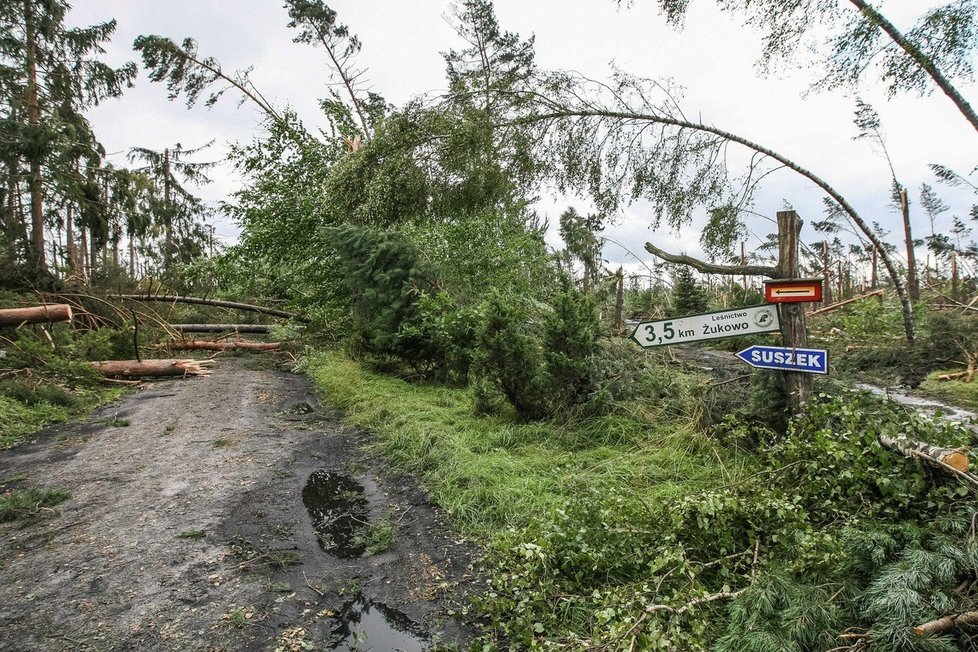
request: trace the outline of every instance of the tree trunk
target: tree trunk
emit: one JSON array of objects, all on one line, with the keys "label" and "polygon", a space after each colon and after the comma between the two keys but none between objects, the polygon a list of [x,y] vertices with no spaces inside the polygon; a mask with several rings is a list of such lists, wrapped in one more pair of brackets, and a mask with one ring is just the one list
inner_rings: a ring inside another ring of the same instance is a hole
[{"label": "tree trunk", "polygon": [[617,333],[623,331],[623,315],[624,293],[624,281],[623,268],[619,267],[616,275],[617,279],[616,288],[616,297],[614,319],[614,328]]},{"label": "tree trunk", "polygon": [[66,207],[65,228],[66,226],[66,244],[69,273],[70,276],[78,270],[77,261],[77,255],[73,224],[72,206],[69,202]]},{"label": "tree trunk", "polygon": [[74,316],[71,307],[66,304],[44,304],[38,306],[19,308],[0,309],[0,326],[15,326],[27,323],[41,323],[71,321]]},{"label": "tree trunk", "polygon": [[228,332],[251,333],[267,333],[270,327],[266,325],[250,324],[170,324],[170,327],[179,332]]},{"label": "tree trunk", "polygon": [[890,437],[886,435],[880,435],[879,440],[886,447],[912,459],[922,459],[926,461],[937,461],[962,473],[967,473],[969,466],[969,460],[965,450],[959,449],[950,449],[939,447],[923,442],[916,442],[909,440],[902,435],[895,437]]},{"label": "tree trunk", "polygon": [[946,634],[948,631],[958,627],[965,627],[978,625],[978,611],[970,611],[940,618],[912,628],[913,634],[924,637],[938,636]]},{"label": "tree trunk", "polygon": [[219,300],[194,297],[140,294],[109,294],[109,298],[152,302],[179,303],[195,304],[243,310],[253,312],[286,318],[305,320],[294,313],[250,304]]},{"label": "tree trunk", "polygon": [[900,194],[900,199],[901,209],[905,234],[905,244],[907,253],[908,269],[907,273],[908,277],[908,291],[911,299],[915,301],[919,301],[919,282],[916,269],[914,241],[913,240],[909,209],[909,203],[906,189],[901,187]]},{"label": "tree trunk", "polygon": [[173,251],[172,232],[172,191],[170,175],[170,157],[169,150],[167,147],[164,151],[163,172],[164,194],[164,247],[165,247],[163,259],[165,271],[169,271],[171,266],[170,264]]},{"label": "tree trunk", "polygon": [[956,256],[956,252],[952,251],[950,260],[951,278],[951,297],[953,301],[959,301],[959,281],[957,260]]},{"label": "tree trunk", "polygon": [[202,361],[190,359],[163,359],[161,360],[153,360],[103,361],[91,363],[98,371],[107,376],[137,377],[148,376],[156,377],[169,376],[207,376],[211,372],[206,368],[211,362],[207,360]]},{"label": "tree trunk", "polygon": [[822,241],[822,248],[823,294],[823,302],[826,306],[832,303],[832,294],[831,277],[829,251],[829,245],[828,241]]},{"label": "tree trunk", "polygon": [[877,251],[874,246],[872,249],[870,289],[875,289],[878,284],[878,264]]},{"label": "tree trunk", "polygon": [[234,341],[230,342],[224,341],[175,340],[168,344],[169,348],[176,350],[211,350],[215,351],[234,350],[248,350],[267,351],[278,350],[282,347],[282,342],[270,342]]},{"label": "tree trunk", "polygon": [[[794,211],[778,211],[777,216],[779,239],[779,260],[778,271],[780,278],[797,278],[799,274],[799,249],[802,221]],[[780,303],[780,321],[784,346],[795,348],[807,348],[808,344],[804,309],[801,303]],[[785,386],[789,399],[789,404],[792,414],[798,414],[805,403],[810,399],[813,388],[813,380],[809,374],[796,372],[784,372]]]},{"label": "tree trunk", "polygon": [[[34,152],[29,159],[30,171],[28,183],[31,203],[31,234],[30,263],[33,268],[40,271],[46,271],[43,207],[43,187],[40,155]],[[27,91],[27,109],[29,125],[37,132],[40,125],[40,112],[37,73],[36,37],[34,21],[33,0],[24,0],[25,21],[26,61],[28,70]]]}]

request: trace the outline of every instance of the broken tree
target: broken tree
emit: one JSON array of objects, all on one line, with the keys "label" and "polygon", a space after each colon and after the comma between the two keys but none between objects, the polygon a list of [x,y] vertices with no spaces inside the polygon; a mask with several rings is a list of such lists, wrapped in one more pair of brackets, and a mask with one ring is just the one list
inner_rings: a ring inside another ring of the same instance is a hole
[{"label": "broken tree", "polygon": [[134,377],[161,377],[184,376],[206,376],[211,373],[207,367],[211,364],[208,360],[178,359],[162,359],[158,360],[143,360],[107,361],[91,362],[92,366],[101,373],[107,376]]},{"label": "broken tree", "polygon": [[42,305],[20,308],[12,308],[0,309],[0,326],[17,326],[23,324],[71,321],[74,316],[71,307],[66,304],[42,304]]}]

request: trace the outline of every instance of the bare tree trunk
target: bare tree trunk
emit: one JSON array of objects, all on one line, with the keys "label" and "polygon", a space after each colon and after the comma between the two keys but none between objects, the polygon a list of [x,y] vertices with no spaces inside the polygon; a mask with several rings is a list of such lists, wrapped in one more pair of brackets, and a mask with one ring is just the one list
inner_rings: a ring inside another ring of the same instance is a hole
[{"label": "bare tree trunk", "polygon": [[900,202],[905,234],[905,244],[907,253],[908,269],[907,273],[908,279],[908,291],[911,299],[915,301],[919,301],[919,296],[920,288],[916,268],[914,244],[910,220],[909,203],[906,188],[901,188],[900,193]]},{"label": "bare tree trunk", "polygon": [[878,284],[878,262],[877,251],[874,246],[872,249],[871,274],[870,285],[870,289],[875,289]]},{"label": "bare tree trunk", "polygon": [[136,255],[135,238],[131,233],[129,236],[129,258],[130,276],[134,281],[136,278]]},{"label": "bare tree trunk", "polygon": [[833,297],[831,281],[831,277],[829,253],[829,245],[828,241],[822,241],[822,248],[823,294],[823,303],[826,305],[833,303]]},{"label": "bare tree trunk", "polygon": [[88,246],[87,229],[83,226],[80,230],[80,265],[79,272],[83,281],[87,282],[90,277],[89,270],[90,270],[88,256]]},{"label": "bare tree trunk", "polygon": [[616,298],[614,318],[614,328],[617,333],[623,331],[623,315],[624,293],[624,281],[623,268],[620,266],[616,274],[617,280]]},{"label": "bare tree trunk", "polygon": [[955,251],[952,251],[950,260],[951,278],[951,298],[955,301],[959,301],[959,281],[957,260]]},{"label": "bare tree trunk", "polygon": [[[46,272],[44,222],[43,213],[43,187],[40,154],[32,154],[29,159],[30,171],[28,184],[31,202],[31,235],[30,264],[37,270]],[[32,0],[24,0],[26,53],[28,73],[27,88],[27,110],[29,123],[34,130],[40,127],[40,117],[39,96],[37,82],[36,37],[34,21],[34,13]]]}]

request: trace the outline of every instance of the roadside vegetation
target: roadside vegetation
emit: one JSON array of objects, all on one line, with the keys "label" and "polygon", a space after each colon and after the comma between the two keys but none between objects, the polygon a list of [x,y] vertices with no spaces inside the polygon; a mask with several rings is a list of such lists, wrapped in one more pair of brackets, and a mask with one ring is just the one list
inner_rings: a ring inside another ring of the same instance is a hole
[{"label": "roadside vegetation", "polygon": [[[272,106],[241,71],[227,72],[194,41],[143,35],[134,44],[151,79],[192,107],[236,93],[264,116],[261,130],[230,153],[245,185],[221,209],[243,228],[240,243],[212,251],[203,206],[186,187],[207,180],[196,149],[132,150],[133,170],[110,170],[92,133],[83,151],[59,129],[67,122],[84,132],[84,108],[120,93],[135,69],[81,66],[102,74],[101,93],[63,96],[23,119],[23,92],[6,91],[8,126],[21,149],[4,154],[10,173],[0,252],[6,258],[3,307],[67,300],[80,316],[70,324],[17,325],[0,330],[0,448],[18,444],[48,423],[74,418],[123,390],[105,383],[88,361],[158,355],[177,335],[173,323],[227,322],[226,313],[209,306],[127,304],[117,293],[208,296],[285,307],[298,315],[271,332],[301,353],[297,365],[353,423],[376,434],[374,447],[399,470],[417,476],[461,533],[482,545],[487,586],[473,600],[487,624],[480,642],[487,649],[928,651],[970,649],[978,595],[974,500],[978,477],[953,473],[884,443],[889,437],[970,455],[975,431],[852,389],[855,382],[914,388],[964,406],[977,406],[976,248],[969,224],[978,209],[968,206],[951,216],[933,186],[918,193],[932,230],[920,245],[909,228],[897,240],[928,249],[928,262],[901,261],[886,232],[864,221],[849,202],[813,172],[733,133],[683,119],[681,88],[615,71],[607,83],[537,67],[533,42],[500,27],[489,0],[459,0],[450,19],[461,40],[446,54],[447,92],[395,106],[359,83],[359,40],[322,1],[287,0],[288,26],[326,62],[338,83],[322,101],[321,123],[307,126],[291,109]],[[636,322],[763,303],[760,276],[773,274],[778,242],[770,237],[747,255],[751,192],[771,169],[728,170],[727,149],[736,145],[769,158],[815,183],[826,195],[826,217],[803,232],[801,273],[824,279],[825,304],[807,318],[813,345],[830,349],[833,376],[816,380],[815,395],[798,415],[790,413],[781,375],[727,364],[728,353],[777,336],[738,337],[689,348],[643,351],[626,337]],[[975,12],[934,10],[893,47],[906,55],[881,73],[896,93],[928,86],[943,66],[953,81],[971,72]],[[620,208],[638,200],[653,206],[652,226],[688,229],[695,210],[706,220],[699,241],[712,261],[679,261],[650,243],[647,274],[606,266],[604,229]],[[858,86],[876,39],[891,38],[883,16],[809,5],[840,40],[826,60],[826,84]],[[532,209],[540,193],[554,189],[586,197],[593,211],[567,208],[552,225]],[[767,6],[789,31],[817,19],[776,2],[728,2],[722,5],[756,22],[755,8]],[[285,567],[300,561],[294,553],[259,549],[236,540],[231,549],[246,564]],[[10,519],[59,498],[11,491],[1,496]],[[397,524],[381,519],[358,541],[375,554],[393,545]],[[858,101],[856,134],[882,147],[882,125],[870,106]],[[935,182],[975,190],[968,177],[935,163]],[[67,5],[29,1],[23,4],[59,24]],[[900,213],[910,210],[905,186],[883,178]],[[115,28],[108,23],[90,33],[83,59]],[[43,126],[50,147],[37,149],[22,136]],[[687,3],[660,3],[669,20],[680,20]],[[558,229],[564,247],[555,251],[544,241],[548,228]],[[65,45],[46,41],[40,52],[55,61]],[[31,17],[10,8],[3,17],[18,26]],[[37,76],[36,68],[18,59],[15,71]],[[955,42],[934,46],[935,29]],[[27,90],[53,80],[22,79]]]}]

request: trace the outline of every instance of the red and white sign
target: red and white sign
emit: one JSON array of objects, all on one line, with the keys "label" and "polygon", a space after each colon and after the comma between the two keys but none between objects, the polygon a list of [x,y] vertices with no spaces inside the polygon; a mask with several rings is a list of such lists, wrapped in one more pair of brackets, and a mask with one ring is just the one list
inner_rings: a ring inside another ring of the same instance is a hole
[{"label": "red and white sign", "polygon": [[787,279],[781,280],[765,281],[765,298],[768,303],[820,302],[822,298],[822,279]]}]

